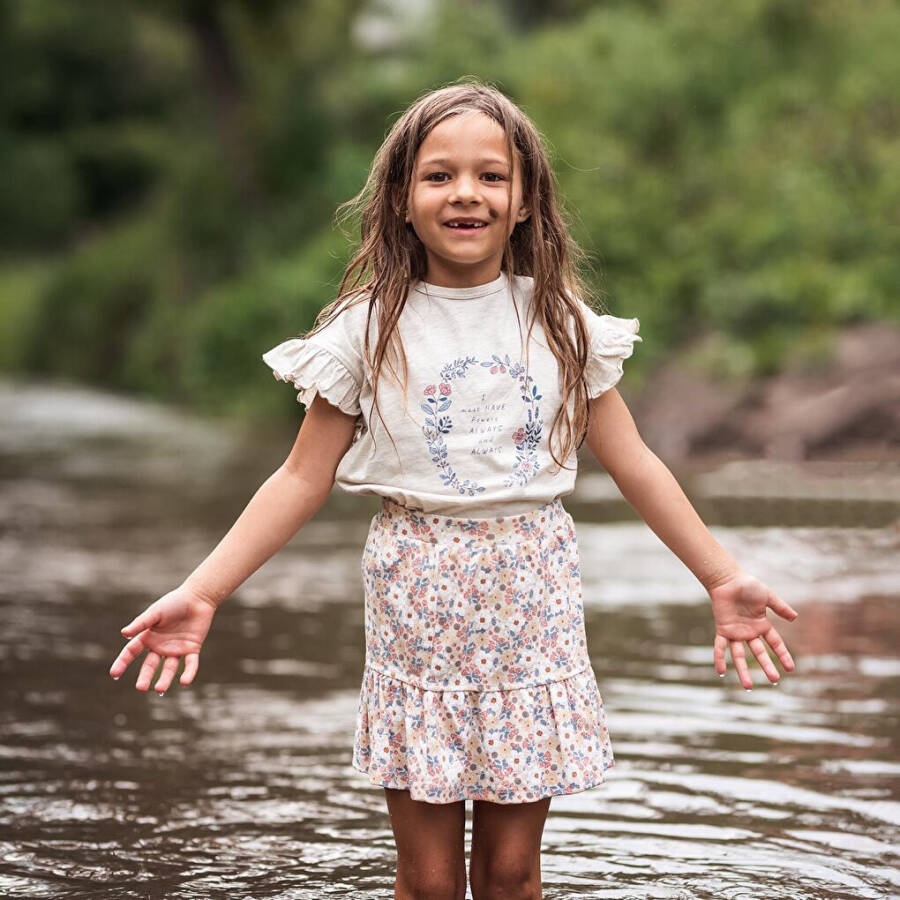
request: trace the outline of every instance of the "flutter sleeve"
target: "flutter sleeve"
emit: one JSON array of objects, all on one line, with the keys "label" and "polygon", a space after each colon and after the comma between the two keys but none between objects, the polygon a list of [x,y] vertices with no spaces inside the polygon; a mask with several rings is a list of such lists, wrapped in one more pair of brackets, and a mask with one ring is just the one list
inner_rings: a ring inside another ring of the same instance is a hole
[{"label": "flutter sleeve", "polygon": [[632,355],[635,343],[643,340],[638,334],[640,324],[638,318],[622,318],[606,314],[597,314],[585,304],[581,303],[590,337],[590,349],[585,374],[588,398],[595,398],[616,385],[623,375],[623,361]]},{"label": "flutter sleeve", "polygon": [[278,380],[290,383],[298,390],[297,400],[308,409],[317,393],[347,414],[355,416],[361,414],[360,397],[364,370],[361,353],[361,340],[357,333],[360,320],[357,308],[343,310],[322,329],[309,337],[296,337],[285,340],[263,354],[262,359],[272,370],[273,376]]}]

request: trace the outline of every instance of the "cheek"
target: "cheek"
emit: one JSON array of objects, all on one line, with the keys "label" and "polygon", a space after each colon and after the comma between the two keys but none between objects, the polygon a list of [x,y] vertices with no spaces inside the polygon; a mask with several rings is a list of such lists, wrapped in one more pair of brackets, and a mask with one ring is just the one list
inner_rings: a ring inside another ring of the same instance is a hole
[{"label": "cheek", "polygon": [[414,214],[423,215],[429,215],[433,213],[433,210],[440,207],[440,199],[433,194],[423,191],[414,191],[411,197],[410,207]]}]

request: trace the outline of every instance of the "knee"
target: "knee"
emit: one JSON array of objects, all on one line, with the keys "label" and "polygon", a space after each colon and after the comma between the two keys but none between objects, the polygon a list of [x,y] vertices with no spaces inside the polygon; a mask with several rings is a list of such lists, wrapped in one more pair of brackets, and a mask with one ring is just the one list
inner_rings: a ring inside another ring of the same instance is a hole
[{"label": "knee", "polygon": [[542,896],[540,871],[530,861],[512,860],[499,860],[489,864],[480,871],[472,870],[471,875],[472,890],[474,900],[539,900]]},{"label": "knee", "polygon": [[465,869],[450,870],[437,867],[414,870],[398,870],[395,889],[395,900],[465,900],[467,886]]}]

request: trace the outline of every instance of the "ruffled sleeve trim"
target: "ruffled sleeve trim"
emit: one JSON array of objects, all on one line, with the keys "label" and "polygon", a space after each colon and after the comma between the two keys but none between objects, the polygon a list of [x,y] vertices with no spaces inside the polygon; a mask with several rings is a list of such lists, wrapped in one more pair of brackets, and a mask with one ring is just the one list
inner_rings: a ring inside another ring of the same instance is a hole
[{"label": "ruffled sleeve trim", "polygon": [[360,386],[351,373],[338,357],[328,350],[303,338],[291,338],[262,354],[262,359],[273,371],[273,376],[278,380],[291,383],[298,390],[297,401],[309,408],[316,394],[320,394],[330,403],[350,415],[358,415],[362,412],[359,402]]},{"label": "ruffled sleeve trim", "polygon": [[638,318],[621,318],[605,314],[598,316],[594,327],[591,332],[590,352],[585,374],[589,399],[598,396],[616,385],[623,375],[623,361],[632,355],[635,343],[643,340],[638,334],[640,324]]}]

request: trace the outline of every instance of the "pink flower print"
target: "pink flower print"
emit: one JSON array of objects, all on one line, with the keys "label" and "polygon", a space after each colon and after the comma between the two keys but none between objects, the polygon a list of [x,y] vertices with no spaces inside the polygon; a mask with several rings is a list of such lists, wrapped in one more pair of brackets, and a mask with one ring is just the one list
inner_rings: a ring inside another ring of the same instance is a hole
[{"label": "pink flower print", "polygon": [[521,428],[517,429],[513,436],[513,440],[516,445],[523,443],[525,439],[525,434],[524,429],[520,427]]},{"label": "pink flower print", "polygon": [[441,395],[445,396],[449,396],[451,392],[451,384],[442,382],[439,387]]},{"label": "pink flower print", "polygon": [[424,394],[427,396],[433,396],[436,391],[436,385],[432,384],[427,386],[424,390]]}]

